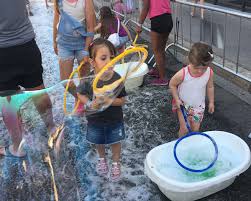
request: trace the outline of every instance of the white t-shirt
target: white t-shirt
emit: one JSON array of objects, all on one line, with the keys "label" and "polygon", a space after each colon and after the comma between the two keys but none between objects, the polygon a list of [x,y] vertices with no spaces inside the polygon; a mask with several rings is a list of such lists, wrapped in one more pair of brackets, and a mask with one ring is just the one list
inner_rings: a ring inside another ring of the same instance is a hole
[{"label": "white t-shirt", "polygon": [[79,21],[79,22],[83,22],[85,18],[85,0],[63,0],[63,10],[69,15],[73,17]]}]

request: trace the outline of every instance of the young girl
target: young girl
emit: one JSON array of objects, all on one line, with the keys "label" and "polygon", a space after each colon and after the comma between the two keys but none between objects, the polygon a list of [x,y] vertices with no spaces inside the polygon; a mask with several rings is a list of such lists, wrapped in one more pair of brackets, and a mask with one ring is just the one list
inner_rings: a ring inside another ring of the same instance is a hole
[{"label": "young girl", "polygon": [[[120,165],[121,142],[125,137],[123,118],[122,105],[124,105],[125,101],[126,92],[124,86],[120,93],[113,101],[109,107],[105,110],[97,113],[91,114],[87,116],[88,123],[87,132],[87,140],[91,143],[96,144],[97,151],[99,156],[99,159],[97,165],[97,170],[99,174],[104,175],[108,174],[108,166],[107,161],[105,155],[105,145],[107,144],[111,145],[112,151],[112,165],[110,174],[112,181],[119,180],[121,172]],[[107,40],[102,38],[98,38],[93,42],[89,48],[90,58],[90,62],[94,69],[94,74],[96,74],[116,55],[116,51],[114,47],[111,42]],[[93,93],[92,86],[87,84],[81,84],[77,89],[78,97],[82,103],[91,107],[92,108],[99,108],[97,98],[93,97]],[[113,82],[119,79],[121,77],[114,71],[110,80]],[[103,85],[100,83],[101,80],[97,83]],[[108,81],[103,80],[103,83]]]},{"label": "young girl", "polygon": [[100,9],[100,23],[95,27],[95,31],[100,31],[102,37],[106,39],[112,34],[113,34],[117,32],[118,24],[118,22],[120,27],[119,30],[119,38],[120,44],[117,46],[116,47],[119,52],[123,52],[124,51],[126,42],[129,41],[129,38],[132,42],[132,38],[130,33],[126,26],[117,18],[114,15],[109,7],[105,6]]},{"label": "young girl", "polygon": [[205,101],[206,91],[208,97],[209,103],[208,110],[209,114],[214,112],[214,95],[213,72],[209,65],[213,59],[213,53],[212,48],[208,45],[204,43],[198,42],[193,45],[188,55],[189,65],[183,68],[174,75],[171,80],[169,85],[173,96],[173,110],[177,112],[180,125],[179,133],[179,137],[183,136],[188,132],[186,126],[182,113],[180,109],[180,105],[184,105],[188,113],[188,118],[192,131],[198,131],[200,127],[200,124],[203,118],[205,107]]}]

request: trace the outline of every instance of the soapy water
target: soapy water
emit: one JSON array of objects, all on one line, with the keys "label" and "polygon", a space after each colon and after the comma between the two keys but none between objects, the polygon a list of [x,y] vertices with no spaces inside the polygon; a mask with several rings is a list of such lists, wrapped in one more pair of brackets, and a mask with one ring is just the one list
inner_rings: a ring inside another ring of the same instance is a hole
[{"label": "soapy water", "polygon": [[[212,167],[206,171],[199,173],[190,172],[184,169],[180,166],[178,164],[175,160],[171,152],[167,155],[166,154],[161,156],[156,164],[157,171],[167,178],[182,182],[190,183],[193,182],[197,182],[209,179],[225,173],[229,171],[238,165],[238,160],[233,151],[228,148],[224,146],[218,146],[219,150],[219,155],[217,160],[213,167]],[[212,159],[210,155],[208,156],[206,152],[201,149],[197,149],[193,148],[193,150],[190,150],[186,155],[182,157],[188,166],[195,169],[201,169],[211,163]],[[203,151],[203,155],[198,156],[199,151]]]}]

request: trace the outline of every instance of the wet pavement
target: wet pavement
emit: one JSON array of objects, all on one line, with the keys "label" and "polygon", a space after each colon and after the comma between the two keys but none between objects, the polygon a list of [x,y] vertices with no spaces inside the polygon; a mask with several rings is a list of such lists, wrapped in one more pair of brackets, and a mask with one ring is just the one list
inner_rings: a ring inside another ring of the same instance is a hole
[{"label": "wet pavement", "polygon": [[[102,201],[161,201],[168,200],[148,178],[144,173],[144,160],[148,152],[153,148],[161,144],[177,139],[178,121],[171,109],[171,95],[167,87],[155,87],[149,85],[151,78],[146,76],[144,85],[137,89],[128,91],[128,101],[124,107],[126,138],[122,145],[122,176],[120,181],[116,183],[111,182],[108,178],[100,177],[95,170],[95,165],[97,158],[95,151],[85,140],[86,124],[85,117],[64,117],[62,110],[62,87],[54,87],[49,95],[53,103],[53,112],[56,123],[65,125],[64,135],[61,142],[59,155],[47,147],[48,134],[45,127],[32,102],[28,100],[22,107],[21,112],[26,133],[25,137],[27,142],[26,148],[27,156],[22,160],[17,160],[10,157],[0,158],[0,200],[7,201],[43,201],[56,200],[48,161],[44,157],[50,155],[54,169],[56,188],[58,192],[58,200],[71,201],[89,200]],[[250,105],[225,90],[223,86],[216,85],[215,92],[216,111],[212,116],[206,112],[202,125],[201,131],[221,130],[236,134],[242,138],[251,148],[251,139],[246,137],[251,131],[251,109]],[[202,199],[204,201],[251,201],[251,167],[245,172],[240,175],[231,186],[217,193]],[[49,49],[44,42],[48,39],[40,37],[38,32],[38,43],[42,53],[47,51],[51,54],[43,58],[45,73],[45,85],[50,85],[58,81],[58,69],[53,70],[51,66],[56,66],[56,62],[53,58],[52,45]],[[10,139],[0,117],[0,133],[1,145],[10,144]],[[169,54],[167,68],[182,66]],[[173,75],[174,71],[168,71],[168,77]],[[111,158],[110,149],[106,155]]]}]

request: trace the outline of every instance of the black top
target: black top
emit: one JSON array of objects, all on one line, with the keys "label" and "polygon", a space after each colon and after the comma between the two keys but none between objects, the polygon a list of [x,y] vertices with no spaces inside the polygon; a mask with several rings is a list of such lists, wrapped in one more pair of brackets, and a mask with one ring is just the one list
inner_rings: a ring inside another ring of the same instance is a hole
[{"label": "black top", "polygon": [[[107,123],[111,123],[122,122],[123,120],[123,114],[122,107],[120,106],[110,106],[103,111],[92,114],[87,116],[88,123],[101,123],[99,124]],[[93,89],[92,84],[94,77],[90,77],[81,82],[80,84],[77,88],[77,92],[82,95],[83,95],[87,96],[91,101],[93,98]],[[114,72],[112,78],[107,81],[103,81],[99,80],[96,87],[100,88],[104,86],[105,85],[110,84],[117,80],[121,78],[121,77],[118,73]],[[125,97],[127,95],[125,89],[125,87],[123,87],[117,98]]]}]

